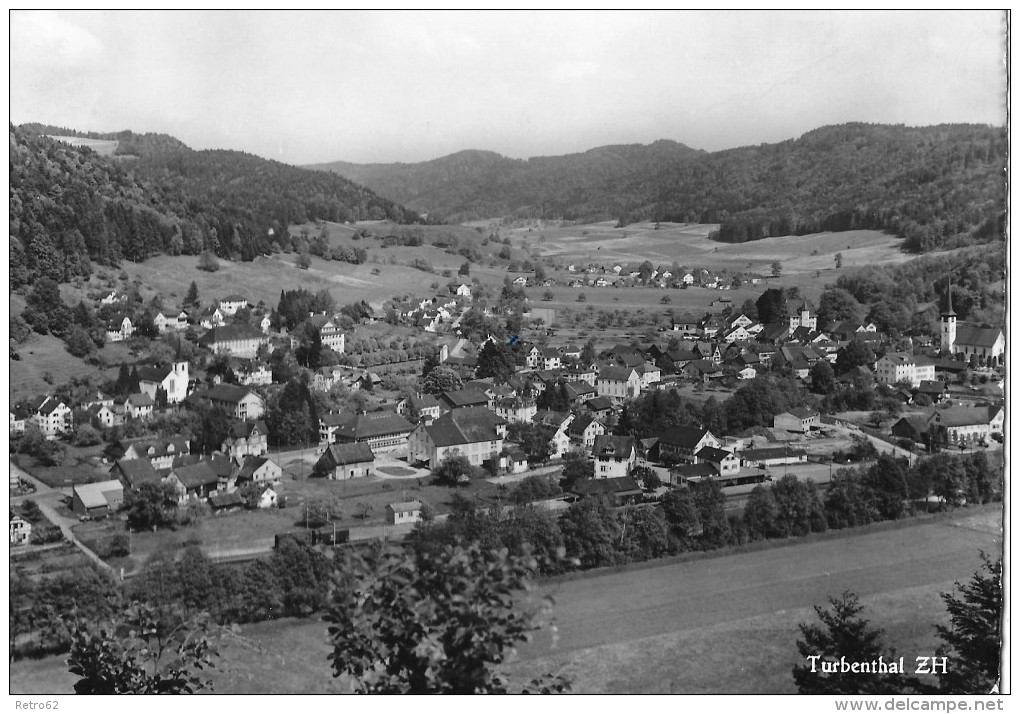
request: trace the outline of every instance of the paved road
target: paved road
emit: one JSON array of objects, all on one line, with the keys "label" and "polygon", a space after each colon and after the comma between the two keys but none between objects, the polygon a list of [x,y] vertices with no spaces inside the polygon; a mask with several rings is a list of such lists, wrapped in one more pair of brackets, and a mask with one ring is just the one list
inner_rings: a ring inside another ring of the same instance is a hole
[{"label": "paved road", "polygon": [[[787,546],[767,550],[590,577],[540,586],[539,595],[552,595],[559,640],[554,648],[548,630],[520,649],[522,658],[529,659],[740,620],[748,617],[824,603],[827,596],[850,588],[862,597],[930,584],[934,587],[956,580],[966,580],[980,567],[979,550],[1001,551],[1001,534],[987,522],[993,507],[960,511],[965,518],[925,522],[900,529]],[[984,520],[972,517],[976,513],[986,514]]]}]

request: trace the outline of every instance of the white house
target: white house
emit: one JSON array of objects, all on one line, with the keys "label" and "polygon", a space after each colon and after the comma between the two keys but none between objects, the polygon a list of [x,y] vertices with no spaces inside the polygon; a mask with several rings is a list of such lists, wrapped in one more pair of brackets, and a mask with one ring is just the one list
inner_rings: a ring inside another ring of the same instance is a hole
[{"label": "white house", "polygon": [[231,316],[235,315],[237,311],[248,306],[248,300],[242,296],[236,294],[232,294],[224,298],[219,301],[219,309],[223,314]]},{"label": "white house", "polygon": [[641,379],[636,370],[632,368],[613,366],[609,366],[600,369],[596,382],[596,386],[599,395],[608,397],[616,401],[620,401],[635,397],[641,392]]},{"label": "white house", "polygon": [[630,436],[603,435],[595,437],[592,452],[595,462],[594,476],[599,479],[616,478],[627,476],[636,463],[637,457],[636,447],[634,438]]}]

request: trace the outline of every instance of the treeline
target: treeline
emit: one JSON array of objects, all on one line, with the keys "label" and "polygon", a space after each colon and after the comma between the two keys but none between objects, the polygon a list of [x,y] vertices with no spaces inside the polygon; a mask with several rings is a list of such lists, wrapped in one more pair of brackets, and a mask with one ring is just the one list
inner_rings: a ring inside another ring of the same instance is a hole
[{"label": "treeline", "polygon": [[[965,456],[937,455],[908,466],[905,461],[882,454],[868,469],[840,469],[824,490],[791,475],[753,490],[742,514],[725,512],[725,497],[717,483],[711,482],[668,491],[658,502],[618,508],[597,497],[577,501],[559,516],[511,498],[509,508],[480,509],[472,501],[457,497],[447,520],[420,522],[409,537],[409,545],[421,556],[438,553],[449,544],[475,542],[487,549],[506,549],[512,554],[533,556],[542,575],[624,564],[695,551],[704,551],[762,540],[786,538],[898,519],[927,510],[927,496],[936,495],[947,507],[986,503],[1001,496],[1001,473],[994,470],[982,451]],[[153,555],[138,576],[123,586],[92,565],[54,576],[30,577],[15,563],[10,574],[10,649],[12,656],[64,651],[69,643],[68,614],[93,622],[109,617],[130,600],[141,600],[159,608],[169,622],[206,611],[221,625],[314,615],[324,607],[335,563],[327,553],[286,537],[269,559],[230,565],[214,565],[195,543]]]},{"label": "treeline", "polygon": [[994,470],[983,452],[960,457],[941,454],[920,461],[913,467],[888,455],[882,455],[867,469],[840,469],[824,489],[789,474],[773,484],[757,486],[750,495],[742,514],[725,511],[725,497],[717,482],[693,483],[688,488],[670,490],[656,502],[617,508],[599,498],[586,498],[574,503],[559,517],[526,504],[482,510],[466,499],[457,499],[447,520],[418,524],[409,539],[418,553],[438,553],[444,547],[457,542],[479,542],[484,548],[505,549],[519,556],[527,550],[538,561],[540,572],[546,575],[623,564],[694,551],[709,550],[763,540],[793,537],[897,519],[927,511],[927,496],[936,495],[948,507],[989,502],[1001,494],[1001,474]]},{"label": "treeline", "polygon": [[869,228],[892,231],[903,237],[909,251],[931,251],[1004,238],[1006,137],[1004,128],[981,125],[950,125],[914,127],[852,123],[819,128],[794,140],[709,153],[664,140],[647,146],[607,146],[574,155],[513,160],[488,152],[463,152],[420,164],[357,165],[340,163],[317,165],[360,182],[397,201],[455,222],[500,216],[591,221],[617,219],[622,224],[643,220],[720,223],[717,240],[737,243],[771,236]]},{"label": "treeline", "polygon": [[124,260],[139,262],[158,254],[199,254],[206,251],[225,258],[242,260],[292,247],[287,225],[321,219],[336,221],[387,218],[404,224],[421,220],[413,213],[347,180],[232,151],[193,151],[170,137],[132,134],[122,145],[137,155],[105,159],[86,147],[73,147],[31,130],[10,125],[10,284],[14,290],[45,276],[62,283],[90,277],[93,263],[113,266]]}]

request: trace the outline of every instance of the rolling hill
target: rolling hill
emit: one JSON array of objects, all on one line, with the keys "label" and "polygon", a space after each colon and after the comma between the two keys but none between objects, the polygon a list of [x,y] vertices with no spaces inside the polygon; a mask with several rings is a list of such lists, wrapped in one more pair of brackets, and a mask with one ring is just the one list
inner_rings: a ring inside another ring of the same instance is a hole
[{"label": "rolling hill", "polygon": [[[124,259],[140,262],[153,255],[197,254],[207,250],[226,258],[250,260],[286,243],[287,226],[319,219],[334,221],[388,219],[400,223],[420,222],[420,216],[341,176],[303,169],[236,151],[195,151],[168,135],[131,133],[95,134],[39,125],[11,126],[9,132],[10,162],[10,270],[12,290],[45,276],[63,283],[90,276],[92,262],[112,266]],[[102,156],[77,139],[118,143],[111,156]],[[72,137],[77,147],[48,135]]]},{"label": "rolling hill", "polygon": [[859,229],[888,230],[906,239],[906,248],[920,252],[993,241],[1004,235],[1006,134],[1003,128],[980,125],[950,125],[915,127],[854,123],[823,127],[787,141],[709,153],[666,140],[647,145],[606,146],[578,154],[517,160],[482,151],[468,151],[421,163],[361,165],[337,162],[308,166],[351,178],[402,204],[452,222],[504,216],[591,221],[614,219],[624,224],[640,220],[719,223],[718,241],[741,242],[773,236]]}]

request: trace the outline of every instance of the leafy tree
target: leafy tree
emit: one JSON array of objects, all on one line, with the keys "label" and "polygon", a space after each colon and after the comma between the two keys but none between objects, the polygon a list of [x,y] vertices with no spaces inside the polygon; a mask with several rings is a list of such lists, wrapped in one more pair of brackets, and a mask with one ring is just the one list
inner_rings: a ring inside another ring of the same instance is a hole
[{"label": "leafy tree", "polygon": [[621,542],[619,548],[626,560],[639,561],[665,556],[670,550],[669,528],[661,511],[653,508],[634,508],[619,512],[618,519],[622,527]]},{"label": "leafy tree", "polygon": [[832,393],[836,386],[834,370],[827,360],[820,360],[810,368],[809,375],[812,392],[825,395]]},{"label": "leafy tree", "polygon": [[824,509],[827,522],[831,527],[839,529],[868,524],[879,519],[879,514],[870,500],[857,472],[851,469],[838,469],[827,486],[824,497]]},{"label": "leafy tree", "polygon": [[772,263],[771,268],[771,273],[773,277],[780,277],[782,273],[782,265],[780,261],[777,260]]},{"label": "leafy tree", "polygon": [[470,261],[466,261],[462,263],[458,270],[458,275],[465,276],[470,276]]},{"label": "leafy tree", "polygon": [[837,353],[836,366],[836,370],[839,374],[843,374],[859,366],[869,366],[875,362],[875,355],[863,340],[857,337],[855,337]]},{"label": "leafy tree", "polygon": [[516,423],[509,425],[507,437],[520,444],[527,455],[529,463],[534,464],[543,463],[549,459],[552,454],[552,447],[550,443],[556,431],[551,427],[546,425],[529,423]]},{"label": "leafy tree", "polygon": [[940,594],[950,615],[951,626],[937,626],[937,631],[944,644],[939,648],[938,655],[949,657],[946,675],[940,675],[940,688],[947,693],[981,694],[990,692],[1000,682],[1001,646],[1003,638],[1003,619],[1002,558],[993,561],[982,552],[983,567],[965,584],[955,583],[955,592]]},{"label": "leafy tree", "polygon": [[665,520],[676,543],[678,543],[681,550],[693,550],[695,546],[695,539],[704,531],[695,505],[691,497],[690,491],[686,489],[669,490],[660,499],[660,503],[663,509]]},{"label": "leafy tree", "polygon": [[543,300],[548,302],[554,300],[555,296],[552,290],[545,290],[543,293]]},{"label": "leafy tree", "polygon": [[839,672],[822,673],[822,663],[839,662],[842,656],[849,662],[870,662],[882,657],[888,662],[895,659],[895,653],[884,649],[881,642],[882,630],[871,627],[869,621],[860,616],[864,609],[855,593],[844,591],[840,598],[829,597],[830,611],[816,605],[814,609],[822,624],[799,624],[801,637],[796,644],[804,663],[796,665],[793,670],[793,677],[799,692],[803,694],[826,694],[830,695],[891,693],[909,691],[918,687],[916,680],[896,674]]},{"label": "leafy tree", "polygon": [[515,374],[516,368],[513,354],[507,344],[487,341],[479,353],[476,374],[478,378],[492,377],[495,383],[505,383]]},{"label": "leafy tree", "polygon": [[308,252],[300,252],[295,260],[295,264],[301,269],[307,270],[311,264],[311,258]]},{"label": "leafy tree", "polygon": [[725,510],[726,498],[719,483],[713,479],[706,482],[693,484],[690,487],[691,499],[696,509],[702,528],[700,539],[703,545],[710,548],[725,546],[732,538],[731,528]]},{"label": "leafy tree", "polygon": [[550,386],[541,392],[536,400],[536,407],[539,409],[563,412],[570,410],[570,399],[565,382],[560,382],[555,385]]},{"label": "leafy tree", "polygon": [[587,569],[612,565],[619,561],[616,545],[619,541],[621,527],[604,501],[600,498],[588,497],[576,502],[570,506],[561,518],[559,523],[567,556],[583,569]]},{"label": "leafy tree", "polygon": [[448,367],[442,366],[438,366],[433,369],[427,374],[422,383],[422,391],[429,394],[437,395],[449,391],[455,391],[462,388],[462,382],[458,374]]},{"label": "leafy tree", "polygon": [[842,268],[843,256],[841,252],[837,252],[834,257],[834,259],[836,270]]},{"label": "leafy tree", "polygon": [[470,479],[471,475],[475,470],[467,456],[451,454],[445,457],[436,468],[432,472],[434,482],[441,485],[454,486],[465,480]]},{"label": "leafy tree", "polygon": [[72,627],[71,651],[68,660],[69,672],[82,677],[73,685],[76,694],[190,694],[213,687],[212,680],[204,678],[204,670],[214,666],[218,655],[212,636],[212,626],[206,614],[185,622],[168,624],[161,620],[152,605],[135,602],[127,608],[118,622],[90,627],[76,620]]},{"label": "leafy tree", "polygon": [[888,454],[881,454],[876,461],[865,473],[862,479],[862,484],[869,500],[883,520],[899,519],[905,512],[904,500],[908,497],[907,471],[905,459],[898,459]]},{"label": "leafy tree", "polygon": [[[378,547],[369,551],[344,551],[345,562],[336,575],[327,619],[333,652],[329,655],[334,676],[352,676],[356,693],[446,693],[455,694],[508,693],[514,688],[498,670],[511,650],[541,626],[535,611],[520,609],[520,596],[530,591],[529,575],[538,568],[535,559],[510,555],[504,550],[486,550],[474,544],[444,548],[439,554],[421,553],[417,558],[399,546]],[[565,691],[568,681],[547,676],[532,681],[523,691]]]},{"label": "leafy tree", "polygon": [[594,477],[594,464],[582,454],[577,452],[567,452],[562,459],[563,466],[560,479],[560,485],[563,490],[569,490],[579,479],[590,478]]},{"label": "leafy tree", "polygon": [[220,268],[219,261],[213,253],[209,251],[205,251],[199,256],[198,269],[208,272],[217,272]]},{"label": "leafy tree", "polygon": [[558,495],[562,492],[557,482],[550,476],[536,474],[528,476],[518,482],[510,492],[509,498],[513,503],[521,505],[535,501],[548,499]]},{"label": "leafy tree", "polygon": [[93,446],[102,443],[102,438],[97,429],[87,423],[82,423],[77,425],[74,429],[72,437],[72,443],[76,446],[83,446],[81,447]]},{"label": "leafy tree", "polygon": [[749,496],[744,510],[743,521],[750,540],[758,540],[781,537],[786,534],[778,522],[779,516],[779,508],[771,487],[759,485],[754,488]]},{"label": "leafy tree", "polygon": [[129,528],[136,530],[164,527],[172,525],[174,521],[174,516],[177,506],[177,494],[171,485],[163,483],[145,482],[125,493],[124,510]]},{"label": "leafy tree", "polygon": [[582,364],[589,365],[593,363],[597,357],[596,342],[595,336],[593,334],[585,343],[581,351],[580,360]]},{"label": "leafy tree", "polygon": [[821,295],[819,300],[818,319],[820,325],[833,321],[847,321],[859,324],[863,321],[866,310],[849,291],[841,288],[828,288]]}]

